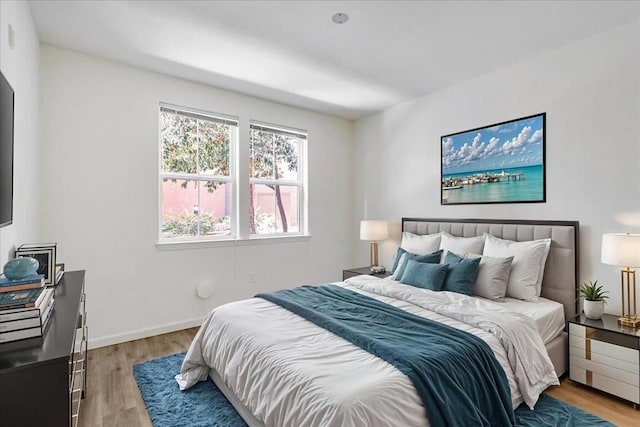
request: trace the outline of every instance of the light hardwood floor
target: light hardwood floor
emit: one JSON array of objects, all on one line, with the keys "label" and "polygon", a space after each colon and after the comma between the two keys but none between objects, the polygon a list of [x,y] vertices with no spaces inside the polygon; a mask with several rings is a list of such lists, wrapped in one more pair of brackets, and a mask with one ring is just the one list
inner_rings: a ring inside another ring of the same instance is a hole
[{"label": "light hardwood floor", "polygon": [[[198,328],[185,330],[101,348],[89,351],[88,360],[87,393],[80,410],[79,425],[85,427],[101,427],[114,426],[123,427],[152,426],[132,372],[133,365],[148,360],[179,352],[186,351]],[[619,426],[640,426],[640,411],[634,409],[630,403],[573,383],[565,378],[560,386],[554,387],[548,391],[550,395],[597,415]]]}]

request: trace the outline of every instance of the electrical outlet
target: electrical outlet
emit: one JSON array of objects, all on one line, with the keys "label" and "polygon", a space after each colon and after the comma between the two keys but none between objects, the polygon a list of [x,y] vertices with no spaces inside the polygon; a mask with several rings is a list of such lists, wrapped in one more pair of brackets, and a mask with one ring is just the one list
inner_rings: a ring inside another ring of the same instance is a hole
[{"label": "electrical outlet", "polygon": [[254,272],[250,272],[249,277],[250,284],[251,283],[255,283],[256,281],[256,273]]}]

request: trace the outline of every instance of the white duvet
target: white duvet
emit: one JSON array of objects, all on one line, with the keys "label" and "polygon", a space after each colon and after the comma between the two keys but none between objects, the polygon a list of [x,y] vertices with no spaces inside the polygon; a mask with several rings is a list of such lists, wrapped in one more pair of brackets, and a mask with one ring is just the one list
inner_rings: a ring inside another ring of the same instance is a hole
[{"label": "white duvet", "polygon": [[[219,306],[209,314],[194,339],[176,379],[183,390],[208,377],[209,371],[213,368],[246,407],[267,426],[291,426],[428,425],[424,407],[410,380],[391,365],[356,346],[275,304],[259,298],[255,298]],[[370,276],[358,276],[336,284],[362,293],[417,315],[444,323],[482,338],[489,346],[506,373],[514,409],[524,400],[529,407],[533,407],[540,393],[550,385],[559,383],[535,324],[529,317],[499,309],[498,304],[449,292],[434,292]]]}]

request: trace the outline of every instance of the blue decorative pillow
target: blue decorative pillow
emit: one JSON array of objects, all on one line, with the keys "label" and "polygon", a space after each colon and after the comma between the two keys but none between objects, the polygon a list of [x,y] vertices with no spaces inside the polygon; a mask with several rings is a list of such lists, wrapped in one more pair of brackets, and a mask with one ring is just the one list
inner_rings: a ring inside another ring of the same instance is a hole
[{"label": "blue decorative pillow", "polygon": [[460,256],[450,251],[448,251],[443,262],[443,263],[448,264],[453,264],[464,260],[465,259],[469,259]]},{"label": "blue decorative pillow", "polygon": [[458,256],[451,252],[448,252],[443,263],[449,266],[444,282],[443,291],[450,291],[472,296],[475,282],[478,275],[479,269],[480,258],[466,259]]},{"label": "blue decorative pillow", "polygon": [[398,261],[398,263],[395,269],[393,270],[392,277],[395,280],[399,280],[401,276],[402,270],[401,272],[401,268],[404,264],[406,260],[407,256],[406,250],[400,257]]},{"label": "blue decorative pillow", "polygon": [[427,263],[419,262],[413,259],[407,261],[406,268],[400,280],[401,283],[421,288],[437,291],[441,291],[449,267],[445,264]]},{"label": "blue decorative pillow", "polygon": [[407,252],[405,250],[400,247],[399,247],[397,251],[395,259],[392,267],[391,270],[392,273],[395,272],[396,268],[397,268],[402,255]]},{"label": "blue decorative pillow", "polygon": [[440,261],[442,250],[439,250],[433,253],[425,255],[418,255],[407,252],[401,255],[401,260],[397,268],[393,274],[393,279],[400,280],[406,268],[407,264],[409,260],[414,260],[418,262],[425,263],[432,263],[436,264]]}]

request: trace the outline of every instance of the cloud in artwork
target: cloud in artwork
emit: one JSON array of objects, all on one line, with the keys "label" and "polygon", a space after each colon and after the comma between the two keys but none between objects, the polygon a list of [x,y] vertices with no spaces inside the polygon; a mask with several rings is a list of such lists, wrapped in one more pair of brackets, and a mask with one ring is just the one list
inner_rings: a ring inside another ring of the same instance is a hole
[{"label": "cloud in artwork", "polygon": [[[521,164],[533,164],[540,161],[541,157],[539,144],[544,136],[541,128],[534,130],[532,125],[537,127],[535,123],[521,123],[520,131],[515,125],[501,126],[496,126],[471,133],[455,135],[442,139],[442,161],[444,169],[459,170],[474,170],[473,167],[484,169],[504,167]],[[504,131],[509,128],[513,131],[508,136]],[[503,142],[500,136],[509,137]],[[533,148],[537,143],[539,147]]]},{"label": "cloud in artwork", "polygon": [[452,157],[455,152],[454,142],[452,138],[448,137],[443,139],[442,144],[442,157],[443,165],[448,166],[453,161]]},{"label": "cloud in artwork", "polygon": [[520,132],[517,137],[515,137],[508,141],[503,144],[502,150],[505,154],[509,154],[513,155],[518,149],[528,142],[530,138],[531,134],[531,126],[525,126]]},{"label": "cloud in artwork", "polygon": [[536,130],[529,140],[528,143],[532,144],[541,141],[543,134],[542,129],[537,129],[539,130]]}]

